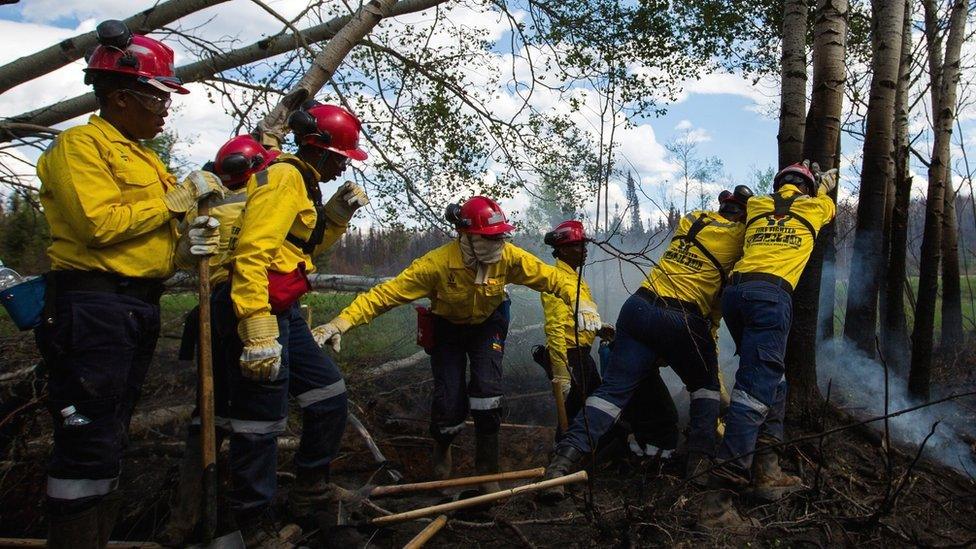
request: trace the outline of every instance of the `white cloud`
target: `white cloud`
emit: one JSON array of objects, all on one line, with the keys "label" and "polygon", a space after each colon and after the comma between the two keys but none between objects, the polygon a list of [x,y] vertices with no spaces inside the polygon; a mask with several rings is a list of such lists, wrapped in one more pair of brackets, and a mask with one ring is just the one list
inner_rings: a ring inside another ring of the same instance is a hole
[{"label": "white cloud", "polygon": [[674,126],[674,129],[681,131],[688,130],[692,129],[694,127],[690,120],[684,119]]}]

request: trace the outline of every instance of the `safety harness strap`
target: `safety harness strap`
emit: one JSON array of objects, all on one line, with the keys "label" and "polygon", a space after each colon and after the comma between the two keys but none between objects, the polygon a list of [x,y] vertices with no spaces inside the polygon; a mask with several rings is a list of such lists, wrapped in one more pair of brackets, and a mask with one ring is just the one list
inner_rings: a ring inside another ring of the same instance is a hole
[{"label": "safety harness strap", "polygon": [[316,222],[308,239],[303,239],[289,232],[286,236],[286,240],[300,249],[307,255],[311,255],[324,239],[327,221],[322,203],[322,195],[318,183],[302,162],[295,158],[287,157],[280,157],[272,163],[287,163],[298,169],[304,180],[307,195],[315,207],[316,213]]},{"label": "safety harness strap", "polygon": [[817,231],[811,222],[801,215],[791,212],[792,204],[803,195],[795,194],[788,198],[778,194],[772,194],[774,202],[774,208],[772,212],[767,212],[759,214],[748,220],[746,224],[747,228],[753,224],[757,220],[771,217],[776,218],[781,218],[788,215],[802,224],[811,234],[815,241],[817,237]]},{"label": "safety harness strap", "polygon": [[697,235],[707,226],[714,221],[704,213],[698,215],[698,217],[692,224],[686,235],[677,235],[672,238],[672,242],[676,240],[686,241],[690,243],[700,250],[703,254],[714,266],[721,276],[722,285],[725,285],[727,278],[726,272],[722,265],[714,255],[697,239]]}]

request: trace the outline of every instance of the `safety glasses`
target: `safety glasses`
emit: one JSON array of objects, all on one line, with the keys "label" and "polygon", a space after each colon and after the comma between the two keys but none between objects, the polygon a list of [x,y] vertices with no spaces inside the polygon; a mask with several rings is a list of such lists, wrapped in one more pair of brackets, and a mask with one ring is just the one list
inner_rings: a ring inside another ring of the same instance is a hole
[{"label": "safety glasses", "polygon": [[164,97],[160,97],[130,89],[123,89],[122,91],[133,96],[140,105],[148,111],[157,115],[162,115],[167,112],[172,103],[172,99],[168,96]]}]

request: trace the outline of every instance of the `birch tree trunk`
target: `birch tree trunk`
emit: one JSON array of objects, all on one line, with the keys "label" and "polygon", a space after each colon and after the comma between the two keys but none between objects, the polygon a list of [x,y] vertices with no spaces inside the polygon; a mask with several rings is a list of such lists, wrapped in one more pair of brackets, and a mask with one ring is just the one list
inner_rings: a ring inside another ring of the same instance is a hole
[{"label": "birch tree trunk", "polygon": [[259,128],[263,131],[282,134],[287,131],[286,120],[290,112],[296,108],[296,98],[313,97],[333,75],[342,61],[357,43],[365,37],[383,18],[387,17],[397,0],[372,0],[362,6],[353,17],[329,42],[323,50],[316,55],[309,69],[292,89],[259,124]]},{"label": "birch tree trunk", "polygon": [[886,235],[888,243],[888,258],[883,286],[881,340],[885,360],[900,374],[906,373],[909,353],[907,322],[905,312],[904,294],[906,282],[906,268],[908,213],[912,181],[909,169],[909,87],[911,82],[912,50],[911,24],[912,20],[912,0],[906,0],[898,87],[896,91],[895,132],[895,148],[894,197],[890,215],[889,231]]},{"label": "birch tree trunk", "polygon": [[929,167],[925,222],[921,251],[918,296],[912,340],[912,356],[908,390],[917,398],[927,399],[929,395],[934,334],[934,321],[942,243],[942,230],[946,182],[951,134],[955,117],[957,86],[960,74],[960,54],[965,32],[967,5],[966,0],[953,0],[943,63],[940,68],[934,67],[941,55],[941,46],[936,38],[938,31],[938,14],[934,0],[923,0],[932,79],[932,110],[934,123],[933,154]]},{"label": "birch tree trunk", "polygon": [[[803,157],[817,161],[824,170],[837,167],[839,160],[839,146],[844,84],[846,80],[845,60],[848,7],[848,0],[819,0],[815,12],[813,57],[813,92],[805,127]],[[806,267],[793,294],[794,316],[787,347],[786,374],[790,386],[788,408],[789,414],[805,424],[814,418],[821,398],[817,383],[816,354],[820,289],[825,248],[822,237],[817,242]]]},{"label": "birch tree trunk", "polygon": [[963,338],[963,323],[961,303],[960,265],[958,243],[958,226],[956,208],[956,192],[952,183],[950,166],[951,152],[946,161],[944,212],[942,228],[942,293],[940,354],[947,360],[952,360],[959,351]]},{"label": "birch tree trunk", "polygon": [[781,83],[781,98],[778,141],[778,152],[779,170],[790,164],[800,161],[803,150],[806,102],[806,45],[808,8],[806,0],[785,0],[782,32]]},{"label": "birch tree trunk", "polygon": [[[97,46],[96,32],[92,31],[62,41],[57,44],[30,55],[19,58],[0,67],[0,95],[13,87],[58,69],[81,58]],[[169,24],[185,16],[215,5],[226,2],[226,0],[169,0],[140,12],[124,20],[128,28],[135,33],[144,34]]]},{"label": "birch tree trunk", "polygon": [[849,283],[844,334],[861,350],[873,358],[876,352],[877,314],[878,298],[883,264],[882,251],[882,235],[887,188],[894,173],[892,156],[894,139],[893,126],[901,55],[905,0],[872,0],[872,76],[866,125],[854,244]]}]

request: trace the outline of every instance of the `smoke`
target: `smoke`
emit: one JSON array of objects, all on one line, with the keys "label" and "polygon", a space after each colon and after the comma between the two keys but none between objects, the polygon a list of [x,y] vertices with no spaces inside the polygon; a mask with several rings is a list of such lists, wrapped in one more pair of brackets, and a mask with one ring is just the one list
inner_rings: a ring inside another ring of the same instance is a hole
[{"label": "smoke", "polygon": [[[831,402],[842,407],[856,417],[865,418],[883,414],[885,394],[884,366],[879,362],[867,357],[848,341],[838,338],[820,343],[818,350],[818,379],[821,390],[826,396],[827,384],[831,383]],[[976,474],[976,463],[971,449],[961,436],[973,433],[973,427],[967,424],[965,411],[953,400],[892,418],[888,422],[893,441],[918,447],[937,420],[941,422],[925,447],[923,457],[933,458],[946,465],[970,475]],[[888,386],[889,390],[888,408],[891,413],[923,403],[909,397],[906,380],[898,376],[889,368]],[[879,430],[883,430],[883,420],[870,424]]]}]

